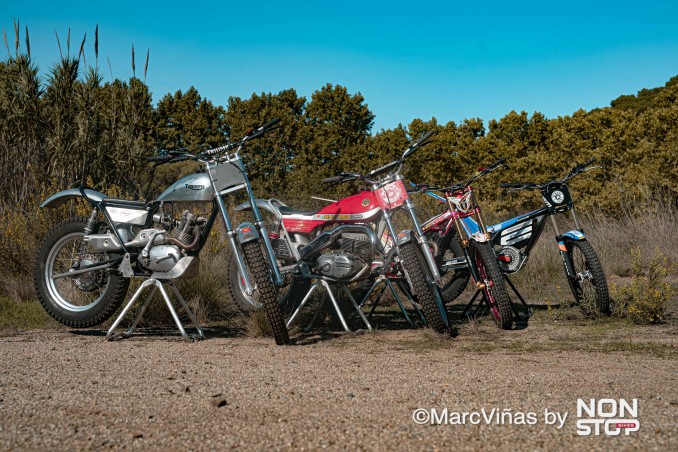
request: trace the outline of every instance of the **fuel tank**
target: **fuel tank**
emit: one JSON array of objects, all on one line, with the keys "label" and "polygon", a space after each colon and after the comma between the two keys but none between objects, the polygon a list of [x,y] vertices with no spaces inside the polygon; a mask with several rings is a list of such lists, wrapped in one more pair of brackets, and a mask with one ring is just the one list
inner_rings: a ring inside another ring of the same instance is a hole
[{"label": "fuel tank", "polygon": [[302,214],[296,213],[288,215],[283,215],[283,223],[288,232],[293,233],[309,233],[317,227],[322,227],[335,223],[361,223],[369,221],[376,217],[381,211],[380,205],[375,195],[369,191],[365,191],[327,205],[318,211],[312,214]]},{"label": "fuel tank", "polygon": [[179,180],[166,189],[157,199],[157,201],[172,202],[210,201],[211,201],[214,195],[214,191],[211,185],[209,177],[206,173],[196,173],[184,177]]}]

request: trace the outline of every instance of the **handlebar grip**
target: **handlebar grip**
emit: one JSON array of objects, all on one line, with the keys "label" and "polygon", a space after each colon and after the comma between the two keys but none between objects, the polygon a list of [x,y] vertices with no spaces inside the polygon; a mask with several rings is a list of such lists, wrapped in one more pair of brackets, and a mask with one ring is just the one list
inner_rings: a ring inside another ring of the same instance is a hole
[{"label": "handlebar grip", "polygon": [[596,158],[594,157],[585,163],[579,166],[583,167],[582,168],[586,167],[590,165],[596,161]]},{"label": "handlebar grip", "polygon": [[146,161],[151,162],[163,162],[171,160],[173,157],[169,155],[165,155],[163,156],[149,156],[145,157]]},{"label": "handlebar grip", "polygon": [[263,125],[259,128],[262,130],[265,130],[280,122],[281,120],[281,118],[280,117],[276,117]]},{"label": "handlebar grip", "polygon": [[436,133],[436,130],[430,130],[430,131],[420,138],[415,142],[415,146],[417,146],[421,145],[430,138]]},{"label": "handlebar grip", "polygon": [[324,178],[322,179],[322,183],[333,183],[342,181],[345,178],[342,176],[331,176],[333,177]]}]

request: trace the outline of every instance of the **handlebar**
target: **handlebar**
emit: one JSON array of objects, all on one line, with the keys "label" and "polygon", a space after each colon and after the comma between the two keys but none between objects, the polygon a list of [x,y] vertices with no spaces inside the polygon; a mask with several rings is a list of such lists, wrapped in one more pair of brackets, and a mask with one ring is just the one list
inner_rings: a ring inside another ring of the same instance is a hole
[{"label": "handlebar", "polygon": [[340,175],[322,179],[322,183],[338,183],[353,180],[360,179],[368,181],[378,175],[401,165],[404,159],[421,147],[428,143],[428,141],[436,132],[435,130],[431,130],[423,135],[406,150],[400,159],[393,161],[371,171],[364,175],[353,173],[341,173]]},{"label": "handlebar", "polygon": [[588,161],[572,168],[568,174],[560,180],[548,181],[540,184],[532,182],[512,183],[506,183],[500,184],[500,188],[508,188],[513,190],[534,189],[542,189],[551,184],[557,183],[564,184],[570,179],[590,169],[598,168],[599,167],[587,168],[597,160],[593,158]]},{"label": "handlebar", "polygon": [[418,139],[412,146],[415,147],[419,147],[423,145],[426,141],[434,135],[436,131],[434,130],[430,130],[423,136]]},{"label": "handlebar", "polygon": [[331,176],[333,177],[324,178],[322,179],[322,183],[334,183],[343,181],[345,178],[342,176]]},{"label": "handlebar", "polygon": [[190,159],[199,160],[243,146],[245,142],[258,137],[271,130],[277,124],[282,120],[278,116],[263,125],[255,129],[247,134],[241,139],[216,148],[205,150],[196,155],[175,151],[160,151],[168,153],[161,155],[145,157],[148,162],[156,162],[156,166],[164,163],[184,161]]},{"label": "handlebar", "polygon": [[528,186],[534,186],[539,185],[532,182],[526,182],[524,183],[502,183],[498,185],[502,188],[522,188]]}]

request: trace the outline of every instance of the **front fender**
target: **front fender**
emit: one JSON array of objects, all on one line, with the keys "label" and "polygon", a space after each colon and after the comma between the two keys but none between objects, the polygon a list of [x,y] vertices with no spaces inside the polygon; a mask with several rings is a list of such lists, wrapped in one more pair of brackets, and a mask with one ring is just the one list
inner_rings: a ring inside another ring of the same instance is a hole
[{"label": "front fender", "polygon": [[253,241],[259,239],[260,236],[254,224],[250,223],[244,223],[239,225],[237,229],[237,235],[238,241],[242,244]]},{"label": "front fender", "polygon": [[563,234],[563,238],[568,238],[572,240],[578,241],[585,240],[586,238],[585,234],[582,232],[578,230],[572,230]]},{"label": "front fender", "polygon": [[39,207],[56,207],[61,205],[70,200],[78,198],[83,198],[91,204],[93,205],[100,202],[107,197],[105,194],[89,188],[71,188],[54,194],[45,200]]},{"label": "front fender", "polygon": [[396,240],[397,245],[399,246],[412,241],[414,238],[414,233],[410,230],[404,230],[399,233]]}]

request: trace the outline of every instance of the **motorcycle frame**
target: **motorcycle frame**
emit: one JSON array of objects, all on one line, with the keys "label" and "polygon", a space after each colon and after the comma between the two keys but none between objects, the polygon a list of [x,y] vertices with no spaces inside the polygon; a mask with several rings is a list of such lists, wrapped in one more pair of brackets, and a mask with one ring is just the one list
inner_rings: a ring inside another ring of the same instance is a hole
[{"label": "motorcycle frame", "polygon": [[463,251],[466,264],[478,288],[482,279],[472,258],[469,251],[470,239],[479,242],[491,241],[491,237],[487,230],[483,216],[472,186],[468,185],[452,192],[447,192],[442,196],[429,192],[425,192],[438,200],[447,204],[448,210],[427,221],[423,227],[423,231],[438,231],[445,241],[449,241],[456,233]]},{"label": "motorcycle frame", "polygon": [[[586,236],[577,216],[574,204],[570,197],[569,188],[565,182],[551,184],[541,191],[542,196],[545,206],[541,208],[518,216],[494,225],[488,228],[492,234],[492,242],[495,247],[501,247],[500,240],[502,232],[518,224],[528,221],[532,221],[532,232],[526,243],[518,247],[524,256],[518,268],[512,271],[502,270],[506,273],[514,273],[520,270],[527,260],[532,249],[543,233],[546,217],[550,219],[554,231],[556,243],[568,278],[575,278],[574,264],[569,253],[570,249],[567,242],[572,240],[577,241],[585,240]],[[562,234],[555,218],[557,215],[566,214],[568,211],[576,228]],[[561,206],[555,207],[549,202],[547,194],[555,189],[565,191],[568,202]]]},{"label": "motorcycle frame", "polygon": [[[247,195],[247,202],[250,206],[256,227],[263,242],[266,255],[274,284],[279,286],[283,283],[281,274],[276,262],[265,223],[258,208],[248,176],[239,153],[243,147],[241,143],[235,153],[211,160],[199,160],[208,172],[214,194],[212,200],[212,209],[205,225],[202,229],[198,244],[195,250],[187,250],[187,255],[198,255],[209,237],[217,216],[221,214],[224,224],[228,241],[235,256],[238,268],[243,280],[246,292],[251,295],[254,289],[245,267],[244,259],[237,240],[238,231],[242,230],[249,223],[243,223],[234,229],[225,202],[225,197],[241,190],[245,190]],[[132,252],[125,246],[125,242],[117,229],[116,224],[126,224],[122,222],[114,222],[106,208],[108,206],[118,206],[136,209],[124,200],[109,199],[103,194],[85,186],[64,191],[56,194],[47,199],[41,206],[55,206],[78,197],[84,198],[93,208],[89,218],[88,227],[94,224],[99,213],[103,214],[106,221],[110,227],[111,232],[119,242],[124,256],[112,259],[105,263],[100,262],[89,266],[80,268],[70,274],[74,275],[95,269],[109,268],[126,259],[136,258],[139,253]],[[240,184],[218,191],[215,179],[209,171],[223,164],[234,164],[241,172],[244,182]],[[154,223],[153,215],[165,204],[172,204],[176,202],[201,202],[188,200],[184,201],[163,201],[153,200],[142,208],[148,212],[143,228],[151,228]],[[135,271],[132,276],[148,276],[146,272]],[[84,232],[91,234],[92,230]]]},{"label": "motorcycle frame", "polygon": [[[388,268],[391,260],[400,253],[398,235],[393,220],[393,213],[401,209],[407,210],[418,236],[417,240],[421,247],[434,279],[439,279],[439,272],[435,263],[422,227],[409,196],[403,185],[402,187],[404,199],[396,205],[392,205],[390,200],[379,207],[379,211],[372,217],[360,222],[343,222],[339,220],[328,220],[318,225],[308,235],[309,243],[325,228],[333,224],[374,224],[378,249],[374,250],[384,255],[384,269]],[[284,217],[273,204],[285,205],[278,200],[272,199],[265,201],[259,201],[259,205],[275,214],[279,224],[275,227],[280,232],[287,243],[289,251],[293,254],[294,264],[282,268],[283,273],[290,273],[294,271],[298,263],[302,260],[297,248],[298,241],[292,242],[292,236],[305,234],[288,231],[283,221]],[[403,180],[402,176],[398,173],[389,175],[374,183],[368,184],[370,192],[374,194],[379,190],[390,184]],[[385,243],[382,240],[385,231],[389,231]],[[237,209],[244,210],[244,206],[240,205]]]}]

